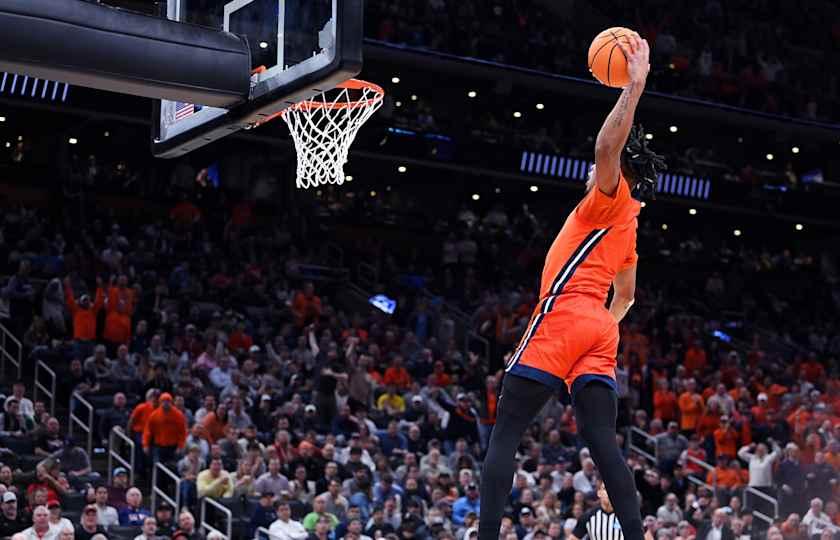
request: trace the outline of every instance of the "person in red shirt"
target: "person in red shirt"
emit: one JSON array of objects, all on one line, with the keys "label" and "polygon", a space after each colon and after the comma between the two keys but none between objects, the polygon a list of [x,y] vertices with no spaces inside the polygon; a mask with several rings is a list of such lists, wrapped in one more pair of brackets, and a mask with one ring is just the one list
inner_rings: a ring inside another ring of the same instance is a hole
[{"label": "person in red shirt", "polygon": [[688,379],[686,382],[686,390],[679,396],[677,404],[680,411],[680,427],[684,435],[689,435],[695,431],[705,408],[703,399],[696,391],[696,383],[694,379]]},{"label": "person in red shirt", "polygon": [[445,372],[444,363],[439,360],[434,363],[432,378],[433,385],[439,387],[443,388],[447,387],[452,384],[452,379],[450,375]]},{"label": "person in red shirt", "polygon": [[237,323],[236,330],[231,333],[228,342],[228,346],[231,351],[238,354],[243,353],[250,350],[254,343],[252,337],[246,333],[246,326],[244,320]]},{"label": "person in red shirt", "polygon": [[115,345],[128,344],[130,340],[132,327],[131,319],[135,308],[135,289],[128,287],[128,276],[120,275],[114,287],[112,276],[112,284],[108,289],[107,297],[104,339]]},{"label": "person in red shirt", "polygon": [[803,362],[799,367],[800,376],[812,384],[816,384],[825,378],[825,367],[818,361],[816,353],[810,353],[807,361]]},{"label": "person in red shirt", "polygon": [[691,344],[686,351],[684,357],[684,364],[687,370],[693,375],[699,375],[704,371],[707,364],[707,356],[705,350],[699,346],[696,340],[692,340]]},{"label": "person in red shirt", "polygon": [[667,379],[659,379],[657,383],[657,389],[654,393],[654,418],[658,418],[666,423],[677,419],[677,399],[675,393],[669,389],[668,383]]},{"label": "person in red shirt", "polygon": [[403,365],[403,358],[399,355],[395,355],[390,366],[386,369],[383,380],[385,385],[394,385],[400,390],[404,391],[409,389],[412,383],[412,379],[405,367]]},{"label": "person in red shirt", "polygon": [[67,306],[73,318],[73,338],[77,341],[91,343],[96,340],[97,321],[97,317],[105,302],[105,296],[101,284],[101,279],[97,277],[97,287],[95,295],[95,299],[92,303],[88,295],[82,295],[77,303],[75,299],[71,283],[69,278],[65,278],[64,282],[65,298]]},{"label": "person in red shirt", "polygon": [[718,459],[726,457],[731,458],[737,455],[737,450],[739,446],[740,438],[739,434],[730,424],[730,418],[725,415],[720,417],[720,427],[714,431],[713,437],[715,444],[715,454]]},{"label": "person in red shirt", "polygon": [[[160,392],[156,389],[149,389],[146,393],[146,400],[135,407],[130,416],[127,425],[127,430],[138,448],[142,447],[144,434],[149,417],[153,411],[157,408]],[[142,452],[137,452],[136,456],[137,460],[137,467],[140,472],[144,471],[145,463]]]},{"label": "person in red shirt", "polygon": [[295,318],[296,325],[300,328],[315,322],[320,317],[322,309],[321,299],[314,294],[314,285],[311,283],[305,283],[303,291],[298,291],[294,297],[292,304],[292,312]]},{"label": "person in red shirt", "polygon": [[[649,45],[635,33],[628,33],[627,43],[617,42],[627,60],[630,79],[596,137],[594,162],[583,198],[567,218],[548,251],[540,283],[539,301],[522,337],[508,361],[494,427],[481,476],[479,538],[485,540],[497,538],[514,471],[516,451],[524,433],[548,400],[565,388],[572,396],[579,434],[588,447],[615,508],[625,540],[643,540],[643,531],[636,486],[616,441],[617,406],[616,359],[619,342],[619,324],[634,302],[637,264],[636,235],[641,198],[652,195],[665,161],[648,148],[643,129],[633,126],[633,117],[645,86],[649,67]],[[605,304],[611,286],[615,290],[608,309]]]},{"label": "person in red shirt", "polygon": [[174,406],[172,395],[165,391],[159,398],[160,406],[149,415],[146,424],[143,434],[143,446],[144,452],[152,457],[153,463],[161,462],[168,463],[174,460],[178,451],[184,449],[186,443],[188,431],[186,418],[183,413]]},{"label": "person in red shirt", "polygon": [[698,464],[690,458],[704,462],[707,461],[706,451],[700,447],[700,439],[696,434],[689,439],[689,447],[682,453],[680,460],[686,472],[687,473],[701,478],[704,470],[702,466]]}]

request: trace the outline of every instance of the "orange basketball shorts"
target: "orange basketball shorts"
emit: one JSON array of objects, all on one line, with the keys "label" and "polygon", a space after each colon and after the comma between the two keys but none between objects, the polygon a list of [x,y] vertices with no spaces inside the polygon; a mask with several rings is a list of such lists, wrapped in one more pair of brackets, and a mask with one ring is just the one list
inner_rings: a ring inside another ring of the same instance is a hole
[{"label": "orange basketball shorts", "polygon": [[539,303],[519,344],[508,362],[505,372],[539,381],[559,390],[567,389],[574,399],[576,392],[592,380],[599,380],[616,389],[615,376],[616,358],[619,339],[617,321],[597,299],[577,295],[566,297],[555,298],[553,303],[547,298]]}]

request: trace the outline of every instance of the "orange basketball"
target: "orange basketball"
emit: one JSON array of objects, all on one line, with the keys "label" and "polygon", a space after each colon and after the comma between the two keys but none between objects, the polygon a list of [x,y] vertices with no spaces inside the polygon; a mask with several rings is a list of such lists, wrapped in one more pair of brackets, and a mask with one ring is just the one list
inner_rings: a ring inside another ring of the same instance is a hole
[{"label": "orange basketball", "polygon": [[629,85],[629,76],[627,68],[627,61],[624,53],[618,45],[618,40],[628,43],[628,37],[633,31],[624,27],[614,27],[605,30],[597,35],[590,46],[588,54],[588,66],[590,71],[596,79],[605,85],[616,88],[620,88]]}]

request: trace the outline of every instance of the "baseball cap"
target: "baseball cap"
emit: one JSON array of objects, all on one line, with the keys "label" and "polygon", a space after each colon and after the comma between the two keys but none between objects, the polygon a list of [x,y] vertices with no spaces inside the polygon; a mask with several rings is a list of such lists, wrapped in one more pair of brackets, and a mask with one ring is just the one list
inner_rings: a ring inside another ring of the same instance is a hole
[{"label": "baseball cap", "polygon": [[768,399],[768,398],[767,394],[762,392],[763,393],[759,393],[757,397],[758,401],[767,401]]},{"label": "baseball cap", "polygon": [[113,472],[113,476],[117,476],[123,474],[128,474],[128,472],[126,468],[122,467],[117,467]]},{"label": "baseball cap", "polygon": [[17,502],[17,498],[15,494],[16,493],[10,492],[12,491],[8,491],[3,494],[2,501],[4,503],[13,502]]},{"label": "baseball cap", "polygon": [[257,353],[261,351],[260,347],[256,345],[252,345],[249,349],[249,352],[252,353]]},{"label": "baseball cap", "polygon": [[61,504],[59,500],[57,499],[52,499],[48,501],[47,506],[48,509],[56,508],[60,508]]},{"label": "baseball cap", "polygon": [[520,510],[520,515],[528,515],[532,514],[532,512],[530,508],[526,506]]},{"label": "baseball cap", "polygon": [[475,483],[471,483],[467,485],[467,490],[477,490],[478,488],[478,487]]},{"label": "baseball cap", "polygon": [[268,394],[263,394],[261,397],[261,401],[271,401],[272,399],[270,395]]},{"label": "baseball cap", "polygon": [[161,401],[172,401],[172,395],[168,392],[163,392],[159,397],[160,402]]},{"label": "baseball cap", "polygon": [[417,403],[421,403],[423,402],[423,398],[421,396],[417,395],[416,395],[412,397],[412,402]]},{"label": "baseball cap", "polygon": [[463,393],[459,393],[458,395],[457,393],[456,399],[460,401],[460,400],[464,400],[469,398],[468,397],[467,394]]},{"label": "baseball cap", "polygon": [[97,512],[97,508],[94,504],[90,504],[86,506],[85,506],[83,510],[83,513],[88,513],[92,512],[95,513]]},{"label": "baseball cap", "polygon": [[306,405],[305,410],[307,412],[314,412],[317,410],[315,405],[311,404],[307,404],[309,405]]}]

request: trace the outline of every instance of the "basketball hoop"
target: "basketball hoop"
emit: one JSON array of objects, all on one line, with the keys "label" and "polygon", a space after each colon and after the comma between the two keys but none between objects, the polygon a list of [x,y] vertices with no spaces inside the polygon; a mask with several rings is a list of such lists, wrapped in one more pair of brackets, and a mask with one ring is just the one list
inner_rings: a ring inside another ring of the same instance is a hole
[{"label": "basketball hoop", "polygon": [[329,184],[341,185],[345,179],[343,167],[347,160],[349,149],[361,127],[382,104],[385,94],[381,87],[372,83],[354,79],[350,79],[330,91],[331,97],[324,93],[319,94],[308,100],[302,101],[282,111],[280,115],[288,125],[295,144],[297,155],[297,187],[304,189]]}]

